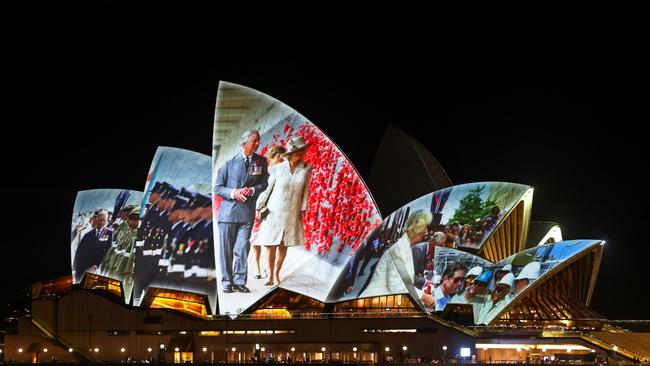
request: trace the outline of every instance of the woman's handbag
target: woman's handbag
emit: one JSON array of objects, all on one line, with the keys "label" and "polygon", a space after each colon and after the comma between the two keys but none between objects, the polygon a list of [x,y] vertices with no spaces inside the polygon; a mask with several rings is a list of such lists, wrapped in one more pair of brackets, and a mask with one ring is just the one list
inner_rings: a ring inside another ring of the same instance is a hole
[{"label": "woman's handbag", "polygon": [[264,220],[269,213],[270,212],[268,208],[269,207],[264,207],[259,211],[260,219],[263,220]]}]

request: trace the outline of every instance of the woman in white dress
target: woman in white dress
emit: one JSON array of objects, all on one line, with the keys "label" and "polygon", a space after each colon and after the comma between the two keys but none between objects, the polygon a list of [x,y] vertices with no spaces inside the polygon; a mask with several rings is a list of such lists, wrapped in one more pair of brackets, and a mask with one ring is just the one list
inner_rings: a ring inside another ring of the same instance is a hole
[{"label": "woman in white dress", "polygon": [[265,286],[279,285],[280,281],[279,275],[289,246],[305,245],[304,235],[303,220],[307,207],[309,195],[309,183],[311,175],[311,164],[306,163],[303,159],[308,145],[301,136],[296,136],[286,143],[287,151],[284,155],[285,161],[274,166],[270,173],[268,188],[259,196],[256,208],[258,217],[264,216],[258,236],[256,241],[266,247],[269,272],[270,276]]},{"label": "woman in white dress", "polygon": [[[251,241],[256,272],[255,279],[265,278],[267,276],[262,276],[260,266],[260,258],[262,245],[258,240],[258,236],[261,224],[261,221],[258,215],[255,219],[251,237]],[[270,174],[272,174],[272,166],[273,166],[284,161],[283,155],[286,151],[286,147],[279,145],[275,145],[270,148],[266,154]]]}]

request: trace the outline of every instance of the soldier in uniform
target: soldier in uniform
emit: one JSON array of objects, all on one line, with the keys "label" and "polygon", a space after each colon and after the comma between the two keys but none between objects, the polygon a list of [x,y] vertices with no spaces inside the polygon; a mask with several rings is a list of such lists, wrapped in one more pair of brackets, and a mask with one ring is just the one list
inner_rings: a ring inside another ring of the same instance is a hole
[{"label": "soldier in uniform", "polygon": [[173,257],[173,253],[178,249],[179,241],[189,227],[184,221],[187,211],[188,198],[183,197],[180,194],[175,197],[175,203],[170,209],[169,220],[171,225],[169,231],[165,236],[164,241],[162,257],[160,265],[165,266],[169,265],[169,260]]},{"label": "soldier in uniform", "polygon": [[206,196],[207,197],[200,202],[201,208],[201,216],[202,220],[200,228],[200,236],[197,237],[199,243],[194,253],[196,257],[196,265],[198,266],[198,270],[196,276],[201,278],[208,277],[214,277],[215,262],[214,261],[214,246],[212,204],[210,197]]},{"label": "soldier in uniform", "polygon": [[108,212],[103,209],[98,209],[93,214],[92,222],[93,226],[93,230],[91,230],[84,235],[78,246],[75,256],[73,264],[75,283],[79,283],[86,271],[94,273],[101,264],[104,257],[112,242],[113,231],[107,227],[108,221]]},{"label": "soldier in uniform", "polygon": [[204,195],[196,193],[188,204],[186,215],[187,225],[187,230],[181,238],[175,254],[174,262],[175,272],[179,273],[181,279],[193,276],[192,266],[198,266],[196,256],[196,252],[203,237],[204,221],[202,213],[205,202],[210,202],[210,198]]},{"label": "soldier in uniform", "polygon": [[162,255],[163,241],[165,236],[170,229],[171,225],[168,219],[169,214],[169,210],[173,205],[175,201],[174,197],[180,192],[169,183],[163,182],[158,193],[159,199],[156,205],[151,207],[145,216],[138,232],[138,242],[141,246],[141,255],[138,249],[136,272],[134,288],[135,295],[141,302],[145,291],[158,272],[158,261]]},{"label": "soldier in uniform", "polygon": [[122,209],[121,209],[117,220],[113,223],[114,227],[113,234],[113,241],[104,258],[98,272],[103,276],[114,278],[116,274],[115,272],[117,265],[121,259],[122,255],[117,253],[120,249],[120,232],[129,228],[128,220],[128,216],[138,207],[134,205],[129,205]]},{"label": "soldier in uniform", "polygon": [[116,278],[122,281],[125,298],[129,300],[133,285],[135,250],[135,245],[139,223],[140,214],[139,209],[135,209],[126,217],[126,223],[128,226],[120,231],[116,240],[118,244],[116,252],[117,258],[113,267],[113,272],[111,277]]}]

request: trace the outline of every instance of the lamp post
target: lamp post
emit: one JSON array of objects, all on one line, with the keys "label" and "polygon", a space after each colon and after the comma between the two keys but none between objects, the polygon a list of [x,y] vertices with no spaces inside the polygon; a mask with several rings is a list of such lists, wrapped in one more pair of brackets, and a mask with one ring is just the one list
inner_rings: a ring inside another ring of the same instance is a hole
[{"label": "lamp post", "polygon": [[445,345],[442,347],[443,351],[443,362],[445,362],[447,357],[446,356],[447,346]]},{"label": "lamp post", "polygon": [[158,359],[160,363],[165,362],[165,345],[164,343],[160,343],[159,346],[159,354]]}]

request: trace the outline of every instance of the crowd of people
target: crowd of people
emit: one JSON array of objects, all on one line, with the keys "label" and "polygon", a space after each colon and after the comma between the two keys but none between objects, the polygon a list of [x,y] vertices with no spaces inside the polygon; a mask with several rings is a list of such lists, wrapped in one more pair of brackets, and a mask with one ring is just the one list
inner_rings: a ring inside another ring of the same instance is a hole
[{"label": "crowd of people", "polygon": [[541,264],[537,261],[532,261],[523,266],[517,266],[513,268],[512,264],[506,264],[502,266],[483,266],[475,265],[469,268],[463,262],[459,261],[448,264],[439,278],[439,283],[433,282],[432,286],[434,295],[436,311],[441,311],[449,304],[468,304],[473,305],[474,319],[475,324],[487,324],[497,316],[513,298],[519,295],[533,282],[541,276]]},{"label": "crowd of people", "polygon": [[[378,268],[381,276],[387,275],[382,272],[384,266],[378,266],[385,251],[401,240],[409,243],[396,254],[413,262],[413,283],[417,289],[423,291],[425,303],[433,307],[433,301],[429,297],[434,279],[434,255],[436,246],[454,248],[478,247],[478,243],[482,243],[494,229],[502,217],[499,206],[494,206],[489,214],[477,221],[474,225],[468,224],[462,225],[458,222],[453,222],[446,225],[434,223],[435,212],[430,212],[426,210],[418,210],[411,213],[409,206],[399,209],[370,234],[353,255],[344,271],[337,290],[338,296],[342,298],[351,296],[353,292],[358,297],[371,283],[373,274]],[[363,276],[363,285],[357,286],[358,292],[354,290],[356,281]],[[418,221],[417,229],[413,226]]]},{"label": "crowd of people", "polygon": [[[489,215],[487,215],[473,222],[467,223],[463,223],[456,221],[443,225],[435,225],[429,229],[429,238],[431,238],[443,246],[451,248],[469,248],[478,249],[481,244],[485,241],[501,220],[502,216],[501,209],[497,206],[493,206]],[[444,233],[444,242],[440,236],[435,238],[436,232]]]}]

